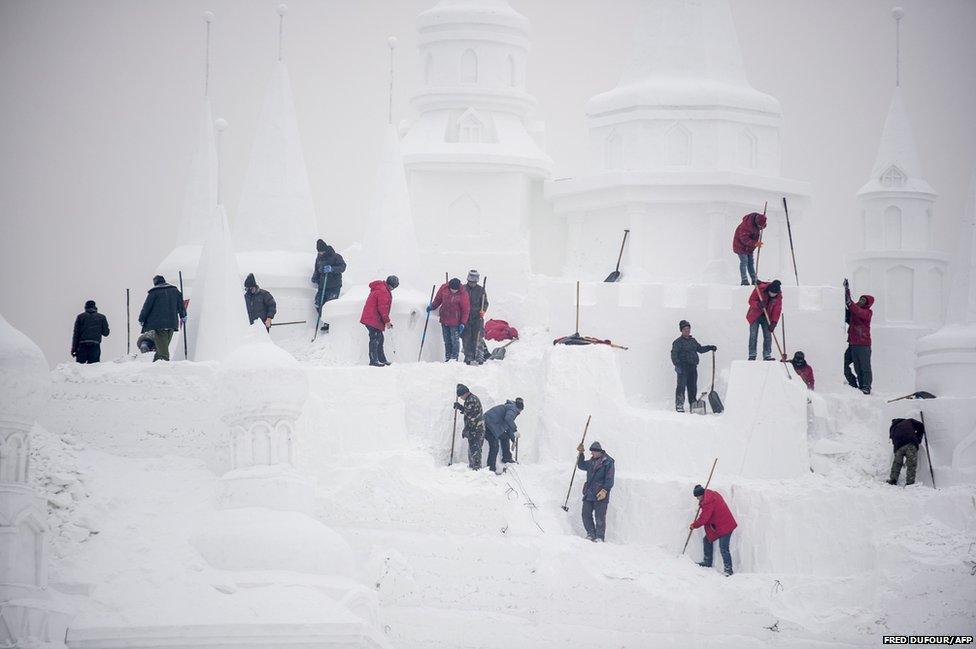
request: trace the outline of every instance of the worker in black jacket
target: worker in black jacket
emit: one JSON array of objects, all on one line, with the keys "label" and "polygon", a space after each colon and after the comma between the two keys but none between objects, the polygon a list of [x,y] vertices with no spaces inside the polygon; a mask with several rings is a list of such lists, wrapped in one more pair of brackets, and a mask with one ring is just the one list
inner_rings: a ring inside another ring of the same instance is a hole
[{"label": "worker in black jacket", "polygon": [[87,364],[100,362],[100,345],[102,337],[109,335],[109,326],[106,317],[97,311],[96,303],[92,299],[85,302],[85,311],[76,317],[73,333],[71,353],[78,363]]},{"label": "worker in black jacket", "polygon": [[672,342],[671,359],[675,369],[677,382],[675,396],[675,406],[677,412],[684,412],[685,391],[687,394],[690,408],[697,398],[697,368],[699,361],[699,354],[711,351],[716,351],[717,347],[713,345],[703,346],[691,335],[691,324],[686,320],[681,320],[679,324],[680,336]]},{"label": "worker in black jacket", "polygon": [[260,320],[265,326],[268,331],[276,314],[276,303],[271,293],[258,285],[253,273],[249,273],[244,282],[245,292],[244,297],[249,320],[252,325],[256,320]]},{"label": "worker in black jacket", "polygon": [[161,360],[170,361],[169,348],[174,332],[179,330],[181,324],[185,323],[186,313],[183,296],[179,289],[174,286],[168,284],[163,276],[157,274],[153,279],[154,286],[149,290],[138,319],[142,327],[142,333],[154,331],[155,351],[153,361]]},{"label": "worker in black jacket", "polygon": [[[347,267],[343,257],[322,239],[318,239],[316,244],[317,254],[311,278],[311,282],[316,285],[315,308],[319,311],[325,303],[339,297],[342,284],[342,275]],[[325,332],[329,332],[329,323],[322,321],[321,330]]]},{"label": "worker in black jacket", "polygon": [[925,434],[924,424],[913,418],[897,418],[892,420],[889,430],[889,436],[893,446],[894,454],[890,475],[889,484],[896,486],[903,464],[907,464],[906,477],[906,486],[914,484],[915,480],[918,458],[918,450]]}]

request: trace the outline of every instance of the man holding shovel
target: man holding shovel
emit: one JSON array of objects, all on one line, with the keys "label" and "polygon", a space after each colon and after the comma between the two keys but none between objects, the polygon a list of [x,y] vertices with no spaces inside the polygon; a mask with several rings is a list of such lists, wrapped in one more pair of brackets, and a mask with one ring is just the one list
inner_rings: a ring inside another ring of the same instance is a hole
[{"label": "man holding shovel", "polygon": [[594,542],[601,542],[605,541],[606,517],[610,492],[614,484],[615,470],[615,461],[604,452],[599,442],[593,442],[590,447],[591,457],[588,461],[584,459],[584,447],[581,442],[577,448],[578,453],[577,466],[580,470],[585,470],[587,475],[583,490],[582,518],[584,527],[587,533],[587,539]]},{"label": "man holding shovel", "polygon": [[485,428],[483,408],[480,399],[475,395],[471,393],[467,386],[459,383],[456,387],[456,396],[463,400],[463,404],[455,401],[453,407],[463,415],[464,421],[464,426],[461,437],[467,439],[469,447],[468,452],[469,467],[473,470],[480,470],[482,463],[482,451],[485,435]]},{"label": "man holding shovel", "polygon": [[685,392],[687,392],[689,407],[693,404],[698,397],[697,392],[697,369],[699,362],[699,354],[717,351],[717,347],[713,345],[702,346],[691,334],[691,324],[686,320],[680,320],[679,325],[680,336],[672,342],[671,359],[675,369],[677,380],[675,399],[676,412],[684,413],[684,406]]},{"label": "man holding shovel", "polygon": [[730,577],[733,573],[731,555],[729,547],[731,534],[738,525],[722,496],[716,491],[704,488],[700,485],[695,485],[693,495],[699,500],[700,508],[699,514],[695,521],[689,525],[689,529],[693,530],[699,527],[704,527],[705,535],[703,539],[703,561],[698,565],[708,568],[712,567],[714,541],[718,541],[723,561],[725,575]]}]

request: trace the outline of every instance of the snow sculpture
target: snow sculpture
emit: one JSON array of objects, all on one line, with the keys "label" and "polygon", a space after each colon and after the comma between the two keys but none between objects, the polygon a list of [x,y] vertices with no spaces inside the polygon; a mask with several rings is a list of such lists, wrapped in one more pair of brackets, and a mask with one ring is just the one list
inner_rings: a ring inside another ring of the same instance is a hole
[{"label": "snow sculpture", "polygon": [[47,590],[47,512],[44,500],[36,495],[29,482],[30,433],[36,418],[49,396],[50,382],[47,363],[40,349],[28,338],[0,316],[0,558],[0,646],[25,647],[44,642],[46,647],[62,647],[70,614],[66,608],[54,604]]},{"label": "snow sculpture", "polygon": [[513,10],[505,0],[444,0],[418,16],[420,55],[424,65],[424,84],[412,100],[420,114],[403,137],[402,149],[409,180],[418,238],[434,278],[448,268],[457,273],[474,265],[497,281],[520,278],[529,268],[529,228],[531,215],[541,201],[541,182],[549,173],[551,162],[540,146],[542,126],[527,121],[535,101],[525,90],[527,56],[530,44],[528,19]]},{"label": "snow sculpture", "polygon": [[[916,408],[921,405],[927,417],[933,463],[948,480],[939,480],[939,484],[950,482],[976,483],[976,399],[973,388],[976,383],[976,173],[974,173],[959,239],[960,247],[954,272],[946,325],[934,333],[918,340],[915,381],[917,389],[937,394],[938,399],[912,403]],[[950,475],[946,475],[945,469],[950,469]]]},{"label": "snow sculpture", "polygon": [[[590,135],[589,158],[592,167],[581,177],[546,183],[546,196],[552,201],[555,214],[567,223],[565,269],[574,279],[583,268],[603,269],[617,254],[624,228],[631,230],[623,265],[625,280],[644,279],[687,282],[691,278],[726,284],[738,283],[737,262],[730,249],[732,232],[744,214],[762,210],[764,201],[770,200],[761,269],[763,276],[793,274],[780,196],[788,197],[791,218],[798,219],[808,201],[809,184],[780,177],[780,104],[775,98],[751,88],[746,77],[728,0],[655,0],[648,2],[635,30],[632,58],[617,87],[592,98],[586,106]],[[683,264],[673,265],[673,249],[682,249]]]}]

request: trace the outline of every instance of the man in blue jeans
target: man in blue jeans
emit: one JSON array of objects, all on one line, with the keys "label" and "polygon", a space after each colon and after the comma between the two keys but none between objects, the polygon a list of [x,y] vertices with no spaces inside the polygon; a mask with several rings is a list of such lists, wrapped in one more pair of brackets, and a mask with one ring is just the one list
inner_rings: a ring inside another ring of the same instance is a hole
[{"label": "man in blue jeans", "polygon": [[778,279],[768,283],[760,281],[756,287],[750,292],[749,303],[746,319],[750,326],[748,346],[748,360],[755,360],[756,356],[758,333],[761,328],[763,335],[763,360],[774,360],[771,354],[772,342],[771,336],[780,318],[783,304],[782,297],[781,283]]},{"label": "man in blue jeans", "polygon": [[732,246],[733,252],[739,257],[741,285],[755,284],[757,280],[753,256],[755,250],[761,247],[761,233],[767,223],[766,215],[754,212],[744,216],[734,232]]},{"label": "man in blue jeans", "polygon": [[703,540],[703,560],[699,565],[703,567],[712,567],[714,541],[718,541],[723,560],[725,575],[730,577],[733,573],[731,554],[729,549],[731,534],[738,525],[721,495],[716,491],[704,489],[701,485],[696,485],[692,493],[699,501],[699,513],[695,521],[689,526],[691,530],[704,526],[705,536]]}]

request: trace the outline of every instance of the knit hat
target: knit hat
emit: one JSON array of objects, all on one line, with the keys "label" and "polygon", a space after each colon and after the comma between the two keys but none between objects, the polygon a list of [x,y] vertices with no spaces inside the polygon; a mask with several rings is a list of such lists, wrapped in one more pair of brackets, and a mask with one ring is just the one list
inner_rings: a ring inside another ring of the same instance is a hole
[{"label": "knit hat", "polygon": [[689,327],[691,326],[689,321],[682,319],[679,323],[679,330],[683,330],[685,327]]},{"label": "knit hat", "polygon": [[325,252],[328,246],[327,246],[326,242],[322,239],[318,239],[316,243],[316,248],[318,252]]},{"label": "knit hat", "polygon": [[800,351],[796,351],[792,360],[793,360],[794,364],[805,364],[805,356],[804,352]]},{"label": "knit hat", "polygon": [[476,283],[480,282],[480,275],[478,271],[473,269],[468,272],[467,281]]},{"label": "knit hat", "polygon": [[253,273],[249,273],[246,278],[243,285],[247,288],[258,287]]},{"label": "knit hat", "polygon": [[399,284],[399,280],[397,276],[393,275],[387,276],[386,282],[387,286],[391,289],[397,288]]},{"label": "knit hat", "polygon": [[460,289],[461,285],[461,282],[459,278],[452,278],[448,284],[449,289],[456,291]]},{"label": "knit hat", "polygon": [[603,452],[603,448],[602,447],[598,441],[594,441],[589,448],[590,451],[594,451]]},{"label": "knit hat", "polygon": [[694,497],[698,497],[704,495],[705,491],[705,489],[699,484],[695,486],[693,492]]},{"label": "knit hat", "polygon": [[160,285],[165,283],[166,282],[165,278],[161,275],[156,275],[153,279],[153,284],[156,285]]},{"label": "knit hat", "polygon": [[85,309],[90,309],[88,308],[94,309],[96,308],[96,304],[94,300],[87,300],[85,303]]},{"label": "knit hat", "polygon": [[524,402],[522,398],[518,396],[515,400],[515,404],[518,410],[520,410],[520,411],[524,409]]},{"label": "knit hat", "polygon": [[456,393],[458,397],[462,396],[469,393],[469,389],[463,384],[458,383],[456,387]]},{"label": "knit hat", "polygon": [[771,293],[778,294],[781,292],[781,284],[780,280],[773,280],[767,288],[767,293]]}]

